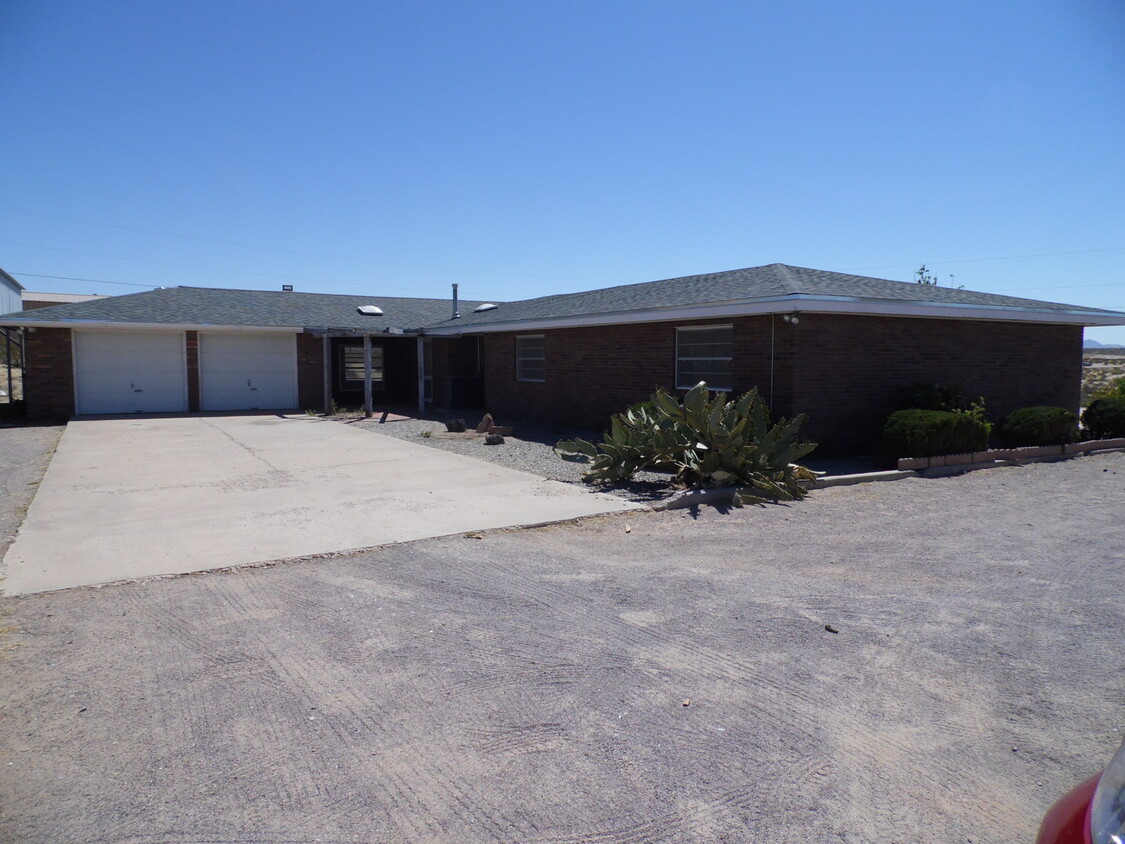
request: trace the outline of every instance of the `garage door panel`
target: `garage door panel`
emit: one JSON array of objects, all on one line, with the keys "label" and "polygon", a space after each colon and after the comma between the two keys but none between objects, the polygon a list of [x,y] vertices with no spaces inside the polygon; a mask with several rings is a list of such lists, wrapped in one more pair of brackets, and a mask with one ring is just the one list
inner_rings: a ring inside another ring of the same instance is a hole
[{"label": "garage door panel", "polygon": [[201,408],[207,410],[291,409],[297,405],[296,374],[296,338],[294,334],[200,334],[200,374]]},{"label": "garage door panel", "polygon": [[184,335],[180,332],[116,332],[74,331],[76,391],[76,411],[80,414],[100,414],[146,412],[183,412],[187,410]]}]

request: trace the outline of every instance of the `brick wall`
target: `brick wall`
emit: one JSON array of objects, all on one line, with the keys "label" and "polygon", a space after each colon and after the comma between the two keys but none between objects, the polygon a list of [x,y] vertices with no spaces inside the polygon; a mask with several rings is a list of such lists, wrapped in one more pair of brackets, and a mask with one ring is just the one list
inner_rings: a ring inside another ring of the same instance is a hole
[{"label": "brick wall", "polygon": [[[870,452],[882,422],[892,409],[897,388],[926,380],[984,396],[990,415],[997,418],[1016,408],[1036,404],[1052,404],[1077,409],[1081,374],[1081,327],[991,322],[802,314],[796,326],[771,316],[719,320],[546,330],[546,382],[520,382],[515,379],[515,333],[482,335],[486,409],[502,422],[529,419],[602,429],[612,414],[648,397],[657,386],[675,386],[675,328],[684,325],[733,324],[735,395],[756,386],[777,416],[809,415],[803,433],[821,444],[818,456]],[[771,345],[775,364],[771,375]]]},{"label": "brick wall", "polygon": [[200,409],[199,347],[198,331],[188,330],[185,333],[186,369],[188,400],[188,412],[198,413]]},{"label": "brick wall", "polygon": [[1078,409],[1082,361],[1082,327],[1023,323],[802,314],[798,326],[786,326],[799,340],[794,404],[810,416],[805,431],[810,438],[824,443],[818,454],[867,452],[875,446],[877,431],[894,406],[897,389],[922,381],[960,389],[967,397],[984,396],[988,415],[995,421],[1018,407],[1043,404]]},{"label": "brick wall", "polygon": [[297,337],[298,406],[302,409],[323,410],[324,401],[323,338],[312,334],[300,333]]},{"label": "brick wall", "polygon": [[[756,386],[768,399],[770,388],[770,316],[674,323],[655,323],[564,329],[543,332],[546,342],[546,380],[542,383],[516,381],[515,370],[515,333],[484,334],[482,353],[486,409],[500,420],[532,419],[593,428],[605,428],[609,416],[649,397],[658,386],[675,387],[676,327],[732,324],[734,328],[734,389],[737,394]],[[787,408],[791,392],[789,371],[774,370],[774,403]]]},{"label": "brick wall", "polygon": [[24,393],[28,418],[35,421],[65,421],[75,414],[71,329],[67,328],[37,328],[25,334],[26,366],[24,372]]}]

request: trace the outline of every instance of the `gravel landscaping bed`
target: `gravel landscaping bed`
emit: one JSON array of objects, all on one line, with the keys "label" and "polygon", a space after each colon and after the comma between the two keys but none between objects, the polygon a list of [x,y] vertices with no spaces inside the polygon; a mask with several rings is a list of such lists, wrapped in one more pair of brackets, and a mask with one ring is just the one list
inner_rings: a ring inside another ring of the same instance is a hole
[{"label": "gravel landscaping bed", "polygon": [[[342,423],[381,434],[487,461],[561,482],[581,484],[585,464],[562,460],[552,449],[558,441],[579,436],[592,441],[601,440],[601,433],[593,430],[583,430],[523,421],[512,423],[502,419],[500,424],[513,426],[513,435],[505,436],[503,445],[485,446],[483,435],[470,437],[446,436],[446,419],[464,418],[470,432],[480,420],[479,416],[455,416],[451,414],[420,419],[403,419],[380,422],[377,416],[372,419],[350,416],[335,417]],[[641,472],[633,483],[602,487],[598,489],[636,501],[650,501],[665,497],[676,490],[664,473]]]},{"label": "gravel landscaping bed", "polygon": [[[512,423],[502,419],[499,424],[511,424],[514,430],[502,445],[490,446],[484,444],[483,436],[467,438],[446,435],[445,421],[463,417],[470,430],[481,420],[478,415],[464,416],[445,414],[420,419],[410,418],[380,422],[377,415],[373,420],[351,414],[334,417],[340,422],[388,436],[492,462],[561,482],[581,484],[585,464],[562,460],[552,449],[558,441],[580,437],[592,442],[600,441],[603,432],[524,421]],[[665,474],[641,471],[632,483],[598,487],[603,491],[641,502],[658,500],[678,491]],[[831,475],[869,472],[878,469],[873,459],[862,457],[810,460],[804,463],[813,469]]]}]

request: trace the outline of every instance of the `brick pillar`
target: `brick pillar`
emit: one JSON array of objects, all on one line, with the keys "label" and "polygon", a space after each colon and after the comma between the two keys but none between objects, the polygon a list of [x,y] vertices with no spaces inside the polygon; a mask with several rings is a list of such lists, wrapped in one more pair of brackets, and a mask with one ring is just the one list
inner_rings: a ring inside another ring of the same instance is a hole
[{"label": "brick pillar", "polygon": [[188,401],[188,411],[192,413],[200,413],[200,387],[199,364],[199,343],[198,332],[193,330],[187,330],[185,339]]},{"label": "brick pillar", "polygon": [[323,338],[306,333],[299,333],[297,339],[298,406],[302,409],[321,409],[324,403],[323,393],[324,389]]},{"label": "brick pillar", "polygon": [[37,421],[65,421],[75,414],[75,393],[71,329],[67,328],[47,328],[37,327],[26,331],[25,343],[24,393],[28,418]]}]

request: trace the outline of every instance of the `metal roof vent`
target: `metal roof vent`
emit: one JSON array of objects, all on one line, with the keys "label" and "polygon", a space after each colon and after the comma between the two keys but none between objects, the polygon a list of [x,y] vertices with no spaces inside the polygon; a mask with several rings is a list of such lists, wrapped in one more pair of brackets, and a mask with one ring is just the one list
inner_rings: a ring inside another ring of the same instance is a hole
[{"label": "metal roof vent", "polygon": [[499,307],[493,303],[484,303],[474,308],[474,313],[481,313],[493,310]]},{"label": "metal roof vent", "polygon": [[377,306],[371,305],[364,305],[357,308],[358,313],[369,316],[382,316],[385,312]]}]

